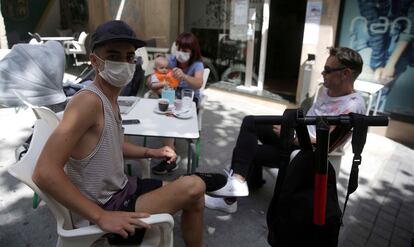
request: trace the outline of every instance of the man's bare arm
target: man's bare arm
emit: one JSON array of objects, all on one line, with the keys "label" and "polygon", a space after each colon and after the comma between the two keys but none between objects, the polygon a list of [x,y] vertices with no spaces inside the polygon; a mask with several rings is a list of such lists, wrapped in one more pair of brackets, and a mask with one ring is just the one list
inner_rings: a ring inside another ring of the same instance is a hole
[{"label": "man's bare arm", "polygon": [[136,145],[130,143],[126,140],[125,139],[123,146],[123,151],[124,157],[129,158],[165,158],[170,162],[175,161],[176,159],[176,155],[175,151],[171,148],[167,146],[157,149],[153,149]]},{"label": "man's bare arm", "polygon": [[68,208],[81,214],[85,218],[94,222],[99,218],[99,214],[102,209],[97,205],[86,198],[80,192],[69,179],[65,173],[63,168],[73,151],[76,145],[91,126],[95,124],[96,118],[99,116],[97,111],[100,104],[92,97],[83,97],[83,95],[76,95],[68,105],[62,120],[58,126],[51,135],[46,144],[40,156],[33,174],[33,180],[40,188],[48,193]]},{"label": "man's bare arm", "polygon": [[52,134],[46,144],[38,160],[33,176],[33,180],[39,187],[65,206],[85,218],[97,224],[105,231],[118,233],[124,236],[128,235],[127,231],[134,232],[134,226],[130,224],[146,227],[149,226],[141,222],[138,218],[147,216],[148,214],[120,212],[112,212],[106,211],[80,193],[78,189],[69,179],[64,171],[64,166],[78,143],[88,130],[94,125],[96,120],[99,116],[99,112],[102,108],[100,101],[96,101],[96,96],[83,97],[80,93],[69,103],[61,122]]}]

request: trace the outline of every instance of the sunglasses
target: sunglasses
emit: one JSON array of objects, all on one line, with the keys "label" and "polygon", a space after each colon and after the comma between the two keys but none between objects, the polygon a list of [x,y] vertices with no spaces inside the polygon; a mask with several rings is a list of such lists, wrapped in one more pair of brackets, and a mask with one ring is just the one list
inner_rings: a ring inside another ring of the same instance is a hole
[{"label": "sunglasses", "polygon": [[329,74],[334,72],[343,70],[347,68],[348,67],[344,67],[332,68],[328,66],[324,66],[324,71],[323,69],[322,73]]}]

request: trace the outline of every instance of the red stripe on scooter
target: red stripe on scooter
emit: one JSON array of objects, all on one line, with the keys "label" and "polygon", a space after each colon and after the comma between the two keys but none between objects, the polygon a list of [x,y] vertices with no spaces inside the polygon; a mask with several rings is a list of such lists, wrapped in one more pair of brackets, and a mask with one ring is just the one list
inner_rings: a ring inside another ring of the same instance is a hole
[{"label": "red stripe on scooter", "polygon": [[314,200],[314,224],[319,225],[325,225],[326,208],[327,188],[327,174],[323,174],[315,173],[315,177]]}]

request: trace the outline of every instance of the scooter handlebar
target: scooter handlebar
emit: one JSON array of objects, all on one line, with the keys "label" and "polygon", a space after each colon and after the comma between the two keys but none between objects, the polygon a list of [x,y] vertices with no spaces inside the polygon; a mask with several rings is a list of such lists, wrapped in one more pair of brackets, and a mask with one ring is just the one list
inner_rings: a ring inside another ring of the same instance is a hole
[{"label": "scooter handlebar", "polygon": [[[352,115],[340,115],[336,116],[307,116],[303,118],[297,118],[297,122],[307,125],[316,125],[318,118],[322,118],[327,124],[332,125],[353,125],[353,120]],[[389,121],[387,116],[363,116],[364,122],[369,126],[387,126]],[[266,124],[281,125],[283,118],[283,116],[265,116],[255,116],[255,124]]]}]

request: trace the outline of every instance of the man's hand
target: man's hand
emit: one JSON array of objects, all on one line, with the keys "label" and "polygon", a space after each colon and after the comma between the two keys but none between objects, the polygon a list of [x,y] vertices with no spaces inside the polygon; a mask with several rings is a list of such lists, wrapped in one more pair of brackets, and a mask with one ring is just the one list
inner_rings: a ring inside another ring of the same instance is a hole
[{"label": "man's hand", "polygon": [[172,148],[168,146],[164,146],[164,147],[157,149],[152,149],[149,151],[151,155],[149,156],[156,158],[165,158],[168,164],[169,163],[173,162],[177,159],[175,151]]},{"label": "man's hand", "polygon": [[378,82],[384,85],[388,84],[388,83],[394,79],[395,69],[393,66],[388,66],[388,64],[385,68],[381,67],[377,68],[375,71],[374,75],[374,79]]},{"label": "man's hand", "polygon": [[278,136],[280,137],[281,126],[279,125],[273,125],[272,128],[273,132]]},{"label": "man's hand", "polygon": [[125,238],[135,233],[135,228],[150,228],[151,226],[147,224],[140,220],[140,218],[145,218],[151,216],[147,213],[135,212],[107,211],[103,210],[101,214],[96,223],[103,231],[108,232],[119,234]]}]

